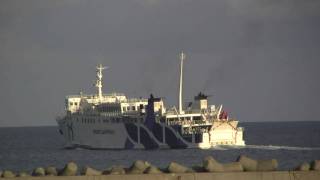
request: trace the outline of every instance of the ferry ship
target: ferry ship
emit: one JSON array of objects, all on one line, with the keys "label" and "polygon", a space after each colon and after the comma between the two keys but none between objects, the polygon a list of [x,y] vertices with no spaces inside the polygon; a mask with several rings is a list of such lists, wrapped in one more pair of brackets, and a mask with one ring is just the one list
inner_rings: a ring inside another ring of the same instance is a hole
[{"label": "ferry ship", "polygon": [[102,90],[103,86],[103,71],[105,68],[100,64],[97,68],[96,75],[97,77],[95,85],[97,89],[96,94],[86,95],[81,93],[77,95],[66,96],[65,101],[66,114],[62,117],[58,117],[56,120],[59,126],[59,131],[66,140],[66,148],[75,148],[79,147],[91,149],[140,149],[185,148],[199,148],[203,149],[214,148],[218,146],[244,146],[243,133],[244,129],[238,126],[238,121],[228,117],[228,113],[223,110],[223,105],[208,105],[208,96],[200,92],[199,94],[194,97],[194,101],[183,108],[182,98],[183,78],[183,65],[186,55],[182,52],[180,55],[180,71],[178,107],[166,107],[162,98],[155,97],[151,94],[149,98],[127,98],[123,93],[118,93],[104,94]]}]

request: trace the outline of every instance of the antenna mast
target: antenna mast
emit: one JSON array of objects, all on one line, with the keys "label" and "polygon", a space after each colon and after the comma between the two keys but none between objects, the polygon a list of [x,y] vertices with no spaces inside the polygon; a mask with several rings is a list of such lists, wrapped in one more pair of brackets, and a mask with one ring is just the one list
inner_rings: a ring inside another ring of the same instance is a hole
[{"label": "antenna mast", "polygon": [[182,106],[182,96],[183,80],[183,62],[186,57],[185,53],[182,51],[180,54],[180,76],[179,91],[179,114],[183,113]]},{"label": "antenna mast", "polygon": [[97,71],[96,70],[97,74],[96,76],[97,78],[95,86],[97,87],[97,92],[99,100],[100,101],[102,100],[103,94],[102,90],[103,84],[102,79],[103,75],[102,72],[105,68],[106,70],[106,67],[103,67],[102,64],[98,64],[100,65],[96,67]]}]

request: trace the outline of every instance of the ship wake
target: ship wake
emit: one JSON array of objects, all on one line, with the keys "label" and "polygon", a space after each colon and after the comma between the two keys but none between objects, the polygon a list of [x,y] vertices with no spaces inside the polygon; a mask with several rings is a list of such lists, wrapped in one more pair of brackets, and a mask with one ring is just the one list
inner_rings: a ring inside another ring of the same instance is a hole
[{"label": "ship wake", "polygon": [[320,147],[305,147],[287,146],[269,145],[247,145],[243,146],[220,146],[214,149],[220,150],[237,149],[253,149],[270,150],[284,150],[301,151],[319,151],[320,149]]}]

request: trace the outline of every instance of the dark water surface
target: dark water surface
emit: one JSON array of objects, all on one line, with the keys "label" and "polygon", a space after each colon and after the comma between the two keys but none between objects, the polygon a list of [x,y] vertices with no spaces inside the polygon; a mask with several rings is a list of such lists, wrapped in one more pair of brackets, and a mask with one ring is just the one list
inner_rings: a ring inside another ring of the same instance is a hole
[{"label": "dark water surface", "polygon": [[221,162],[227,162],[234,161],[241,154],[247,155],[254,158],[261,159],[276,158],[279,162],[280,170],[291,169],[303,162],[308,162],[315,159],[320,159],[320,122],[266,122],[264,123],[242,123],[241,126],[245,127],[245,138],[247,146],[244,148],[238,148],[222,147],[218,149],[203,150],[197,149],[188,149],[176,150],[172,149],[164,150],[93,150],[77,149],[71,150],[63,149],[64,141],[57,131],[57,127],[33,127],[11,128],[0,128],[0,169],[9,169],[17,171],[22,170],[26,170],[30,171],[34,168],[40,166],[44,167],[51,165],[61,168],[67,162],[73,160],[81,166],[88,165],[100,169],[105,169],[112,165],[123,165],[128,166],[135,160],[139,159],[146,160],[157,166],[166,167],[169,162],[174,161],[190,166],[200,164],[202,160],[205,156],[211,155]]}]

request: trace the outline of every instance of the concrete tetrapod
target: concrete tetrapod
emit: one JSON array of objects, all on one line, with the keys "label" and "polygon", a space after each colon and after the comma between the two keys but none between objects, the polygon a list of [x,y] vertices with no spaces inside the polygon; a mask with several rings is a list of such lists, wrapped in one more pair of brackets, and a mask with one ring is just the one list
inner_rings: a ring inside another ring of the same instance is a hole
[{"label": "concrete tetrapod", "polygon": [[130,168],[128,172],[130,174],[143,174],[146,169],[152,165],[149,162],[140,160],[138,160],[134,162]]},{"label": "concrete tetrapod", "polygon": [[34,169],[32,173],[32,176],[45,176],[45,169],[41,167],[38,167]]},{"label": "concrete tetrapod", "polygon": [[168,167],[168,169],[167,167],[168,172],[173,173],[190,173],[194,172],[193,170],[189,168],[175,162],[171,162]]},{"label": "concrete tetrapod", "polygon": [[296,168],[295,170],[302,171],[309,171],[310,169],[310,164],[306,162],[303,163]]},{"label": "concrete tetrapod", "polygon": [[17,176],[20,177],[30,177],[30,174],[26,173],[28,172],[22,171],[20,172],[19,172]]},{"label": "concrete tetrapod", "polygon": [[223,165],[215,160],[212,156],[207,156],[209,157],[205,157],[203,161],[203,168],[208,172],[223,172],[224,170]]},{"label": "concrete tetrapod", "polygon": [[151,166],[149,167],[145,170],[146,175],[147,174],[159,174],[163,173],[160,169],[154,166]]},{"label": "concrete tetrapod", "polygon": [[58,175],[58,171],[57,171],[56,167],[50,166],[46,168],[45,171],[46,175],[49,176],[57,176]]},{"label": "concrete tetrapod", "polygon": [[114,166],[110,168],[112,169],[108,171],[104,171],[103,174],[108,174],[106,173],[113,175],[121,175],[126,174],[125,169],[121,166]]},{"label": "concrete tetrapod", "polygon": [[278,166],[278,163],[276,159],[272,159],[270,160],[258,160],[257,169],[257,171],[273,171],[277,170]]},{"label": "concrete tetrapod", "polygon": [[81,173],[83,175],[89,176],[93,176],[102,175],[102,172],[98,170],[92,168],[88,166],[86,166]]},{"label": "concrete tetrapod", "polygon": [[12,178],[17,176],[12,172],[13,171],[8,170],[4,170],[2,174],[2,177],[5,178]]},{"label": "concrete tetrapod", "polygon": [[204,158],[203,164],[203,168],[208,172],[239,172],[243,171],[243,166],[238,162],[233,162],[225,164],[222,164],[215,160],[212,156],[207,156],[209,157]]},{"label": "concrete tetrapod", "polygon": [[313,170],[320,171],[320,160],[314,160],[311,164],[311,169]]},{"label": "concrete tetrapod", "polygon": [[239,162],[230,162],[232,163],[223,164],[223,168],[224,172],[240,172],[244,171],[242,164]]},{"label": "concrete tetrapod", "polygon": [[250,158],[243,155],[242,155],[238,157],[237,162],[239,162],[242,164],[244,171],[273,171],[277,169],[278,165],[278,163],[276,159],[266,160],[255,160]]},{"label": "concrete tetrapod", "polygon": [[63,168],[59,174],[61,176],[73,176],[77,175],[78,168],[77,164],[74,163],[74,162],[70,162],[66,164],[64,168]]},{"label": "concrete tetrapod", "polygon": [[244,171],[255,171],[257,170],[258,162],[259,161],[255,160],[243,155],[240,155],[237,160],[237,162],[241,163],[241,164],[243,167]]}]

